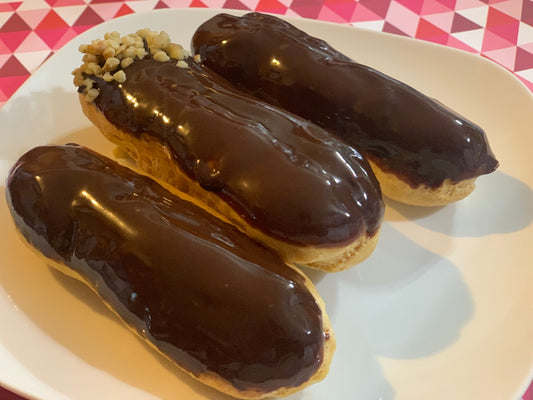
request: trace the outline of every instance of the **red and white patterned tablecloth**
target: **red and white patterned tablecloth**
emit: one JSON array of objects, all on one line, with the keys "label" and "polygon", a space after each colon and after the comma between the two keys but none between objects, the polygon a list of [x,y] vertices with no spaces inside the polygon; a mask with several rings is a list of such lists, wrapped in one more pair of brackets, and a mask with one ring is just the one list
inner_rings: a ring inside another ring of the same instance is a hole
[{"label": "red and white patterned tablecloth", "polygon": [[[511,72],[533,91],[533,0],[143,0],[121,1],[99,0],[34,0],[20,1],[0,0],[0,108],[44,61],[71,39],[95,25],[119,16],[162,8],[175,8],[198,7],[252,10],[329,21],[412,37],[464,50],[492,60]],[[21,399],[0,387],[0,400]],[[533,385],[523,395],[523,400],[533,400]]]}]

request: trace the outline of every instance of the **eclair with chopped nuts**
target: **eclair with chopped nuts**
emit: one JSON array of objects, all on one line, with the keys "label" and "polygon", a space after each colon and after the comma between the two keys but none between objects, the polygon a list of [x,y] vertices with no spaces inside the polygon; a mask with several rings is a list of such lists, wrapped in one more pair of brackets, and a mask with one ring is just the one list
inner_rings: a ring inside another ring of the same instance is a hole
[{"label": "eclair with chopped nuts", "polygon": [[474,190],[476,180],[479,176],[493,172],[498,165],[484,132],[480,127],[442,104],[407,85],[368,66],[355,62],[320,39],[311,36],[278,17],[259,13],[249,13],[241,17],[220,13],[199,26],[192,38],[191,50],[201,55],[202,63],[222,76],[240,90],[311,121],[358,149],[370,162],[386,196],[408,204],[427,206],[443,205],[464,198]]},{"label": "eclair with chopped nuts", "polygon": [[236,226],[250,236],[278,252],[285,261],[331,271],[346,269],[367,258],[375,247],[383,217],[384,206],[379,185],[367,161],[355,150],[308,121],[238,92],[217,75],[202,66],[181,47],[170,42],[168,35],[141,29],[137,34],[121,37],[113,33],[82,48],[84,64],[74,72],[83,111],[102,133],[130,155],[142,169],[177,189],[194,197],[202,206]]},{"label": "eclair with chopped nuts", "polygon": [[286,264],[274,253],[231,226],[190,202],[175,195],[151,179],[81,146],[72,144],[61,146],[40,146],[29,151],[20,158],[10,171],[6,186],[7,203],[18,230],[27,243],[54,268],[87,284],[125,324],[151,346],[186,372],[200,381],[234,397],[253,399],[290,394],[324,378],[327,373],[335,347],[335,339],[322,301],[311,281],[295,268]]}]

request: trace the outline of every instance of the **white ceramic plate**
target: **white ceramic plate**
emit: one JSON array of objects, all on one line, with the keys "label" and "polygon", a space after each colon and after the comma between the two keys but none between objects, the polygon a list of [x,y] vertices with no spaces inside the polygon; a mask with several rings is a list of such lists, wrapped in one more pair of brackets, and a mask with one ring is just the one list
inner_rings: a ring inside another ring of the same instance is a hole
[{"label": "white ceramic plate", "polygon": [[[330,373],[323,382],[292,396],[291,400],[342,399],[475,399],[518,399],[532,377],[533,349],[533,264],[530,253],[533,242],[533,170],[531,161],[533,96],[521,83],[505,71],[482,58],[435,45],[391,35],[305,20],[294,20],[297,25],[326,40],[355,59],[381,69],[439,99],[484,127],[502,167],[495,173],[479,179],[476,191],[462,202],[442,208],[421,209],[389,203],[380,241],[372,258],[354,269],[333,275],[310,273],[325,301],[339,342]],[[156,30],[166,30],[174,40],[187,46],[196,27],[217,11],[183,9],[132,15],[100,25],[70,42],[35,73],[0,111],[0,229],[0,383],[28,396],[45,399],[221,399],[226,398],[180,373],[132,334],[82,285],[51,270],[20,242],[6,207],[4,182],[9,168],[24,151],[39,144],[77,142],[109,154],[111,148],[82,115],[69,73],[81,62],[77,47],[114,29],[125,34],[146,26]]]}]

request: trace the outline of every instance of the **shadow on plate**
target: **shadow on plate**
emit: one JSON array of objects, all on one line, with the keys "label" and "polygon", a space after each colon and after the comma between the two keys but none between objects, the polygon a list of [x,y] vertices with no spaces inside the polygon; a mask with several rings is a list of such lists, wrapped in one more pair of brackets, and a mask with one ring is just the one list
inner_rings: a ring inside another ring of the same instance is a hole
[{"label": "shadow on plate", "polygon": [[385,222],[378,247],[372,257],[353,269],[340,273],[339,277],[345,286],[340,289],[350,292],[353,300],[349,310],[345,310],[343,318],[351,318],[360,331],[366,342],[375,354],[392,358],[407,359],[429,356],[443,350],[457,341],[463,328],[474,316],[474,303],[470,292],[458,268],[446,258],[423,248],[390,225]]},{"label": "shadow on plate", "polygon": [[389,221],[410,220],[428,229],[456,237],[481,237],[486,235],[516,232],[528,226],[533,220],[533,190],[523,182],[500,171],[496,172],[488,176],[480,178],[473,193],[461,201],[442,207],[416,207],[403,204],[387,199],[387,205],[394,211],[387,214]]}]

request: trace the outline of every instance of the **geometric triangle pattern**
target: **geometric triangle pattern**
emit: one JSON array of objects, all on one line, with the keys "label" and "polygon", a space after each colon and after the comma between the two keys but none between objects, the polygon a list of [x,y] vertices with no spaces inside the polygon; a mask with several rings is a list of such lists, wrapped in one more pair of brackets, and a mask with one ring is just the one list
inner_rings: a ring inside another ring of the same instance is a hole
[{"label": "geometric triangle pattern", "polygon": [[[77,35],[102,22],[128,14],[163,8],[183,8],[192,7],[252,10],[283,15],[317,19],[407,36],[452,47],[485,57],[508,69],[533,91],[533,0],[120,0],[48,0],[18,1],[0,0],[0,107],[4,104],[42,62]],[[21,399],[0,388],[0,398]],[[526,392],[524,399],[533,399],[533,384]]]},{"label": "geometric triangle pattern", "polygon": [[533,91],[533,0],[527,0],[130,0],[37,0],[25,2],[0,0],[0,108],[40,64],[75,36],[100,23],[123,15],[163,8],[179,8],[194,7],[235,9],[255,11],[323,20],[416,38],[459,49],[488,58],[512,72]]}]

